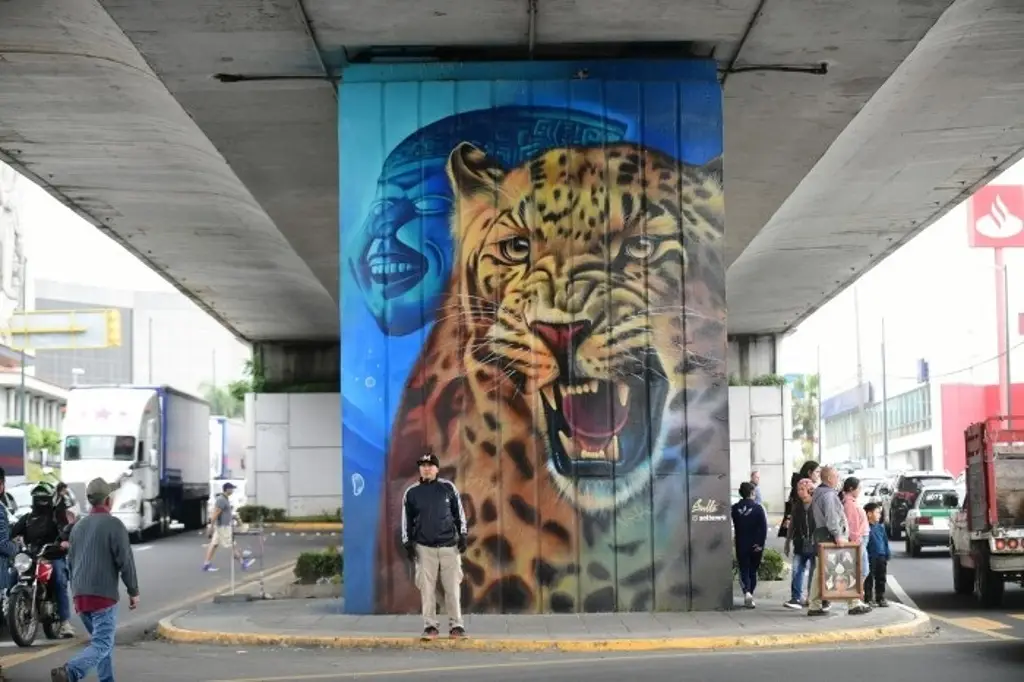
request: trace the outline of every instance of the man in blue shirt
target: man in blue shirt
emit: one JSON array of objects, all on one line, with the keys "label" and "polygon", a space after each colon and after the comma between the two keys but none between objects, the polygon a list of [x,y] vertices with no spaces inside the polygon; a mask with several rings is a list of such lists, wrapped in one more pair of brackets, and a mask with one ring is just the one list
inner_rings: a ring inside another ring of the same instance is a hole
[{"label": "man in blue shirt", "polygon": [[757,582],[757,574],[762,558],[767,535],[767,519],[763,508],[753,500],[755,488],[751,482],[743,482],[739,488],[740,501],[732,505],[731,513],[735,531],[734,538],[740,585],[744,594],[744,604],[746,608],[754,608],[755,604],[753,595]]}]

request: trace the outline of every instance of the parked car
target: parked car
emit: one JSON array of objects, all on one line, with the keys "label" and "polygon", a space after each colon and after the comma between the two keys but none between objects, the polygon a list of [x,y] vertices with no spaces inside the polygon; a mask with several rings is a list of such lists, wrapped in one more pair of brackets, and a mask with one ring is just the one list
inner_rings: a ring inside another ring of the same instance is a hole
[{"label": "parked car", "polygon": [[912,557],[920,557],[924,547],[949,547],[950,537],[950,520],[957,507],[958,498],[954,484],[939,486],[925,487],[917,497],[912,507],[908,510],[905,525],[907,534],[906,551]]},{"label": "parked car", "polygon": [[897,540],[901,538],[908,513],[915,503],[921,491],[930,487],[945,487],[950,490],[954,489],[954,477],[947,472],[933,471],[906,471],[900,473],[891,484],[887,483],[880,488],[885,516],[885,528],[890,539]]}]

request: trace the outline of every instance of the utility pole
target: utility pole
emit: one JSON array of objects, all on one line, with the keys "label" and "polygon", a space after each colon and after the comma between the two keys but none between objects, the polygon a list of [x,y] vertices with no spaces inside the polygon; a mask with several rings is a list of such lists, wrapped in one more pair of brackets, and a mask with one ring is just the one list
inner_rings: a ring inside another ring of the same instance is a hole
[{"label": "utility pole", "polygon": [[882,395],[881,400],[882,422],[883,467],[887,472],[889,469],[889,452],[888,435],[889,429],[887,409],[887,391],[886,358],[885,325],[884,318],[881,319],[881,387]]},{"label": "utility pole", "polygon": [[148,369],[148,381],[149,385],[153,385],[153,319],[151,313],[148,318],[148,331],[147,335],[148,349],[148,359],[147,363]]},{"label": "utility pole", "polygon": [[[28,340],[28,333],[23,333],[21,342],[20,355],[20,364],[19,413],[22,430],[27,433],[27,401],[26,378],[26,347]],[[23,325],[23,332],[27,330],[27,317],[23,314],[27,312],[27,256],[22,252],[21,257],[20,308],[22,313]]]},{"label": "utility pole", "polygon": [[816,351],[816,359],[817,385],[816,397],[817,419],[817,439],[818,443],[817,452],[819,465],[822,463],[823,434],[823,426],[824,426],[821,409],[821,399],[822,389],[821,370],[820,343]]},{"label": "utility pole", "polygon": [[858,394],[858,420],[861,448],[861,459],[866,466],[873,466],[874,458],[870,457],[871,445],[868,439],[868,434],[863,386],[863,370],[861,350],[861,336],[858,288],[855,284],[853,289],[856,357],[857,388]]}]

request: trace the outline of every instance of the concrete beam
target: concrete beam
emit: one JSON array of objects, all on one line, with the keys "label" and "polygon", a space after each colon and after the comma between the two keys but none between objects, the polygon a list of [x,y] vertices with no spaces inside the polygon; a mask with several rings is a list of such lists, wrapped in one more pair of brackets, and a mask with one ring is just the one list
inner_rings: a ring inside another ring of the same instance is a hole
[{"label": "concrete beam", "polygon": [[729,375],[736,378],[745,383],[756,377],[768,374],[777,374],[780,340],[779,335],[769,334],[765,335],[746,334],[740,335],[728,336],[727,365]]},{"label": "concrete beam", "polygon": [[254,344],[253,351],[254,360],[262,375],[264,385],[261,392],[340,392],[340,343],[315,341],[301,342],[263,342]]}]

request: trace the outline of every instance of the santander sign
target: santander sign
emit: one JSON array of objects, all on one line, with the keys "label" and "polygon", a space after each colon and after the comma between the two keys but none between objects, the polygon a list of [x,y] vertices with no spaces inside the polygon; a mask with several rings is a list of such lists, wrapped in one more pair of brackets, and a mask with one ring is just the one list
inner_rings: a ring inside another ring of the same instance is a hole
[{"label": "santander sign", "polygon": [[987,248],[1024,247],[1024,185],[989,185],[977,191],[968,201],[968,233],[970,246]]}]

